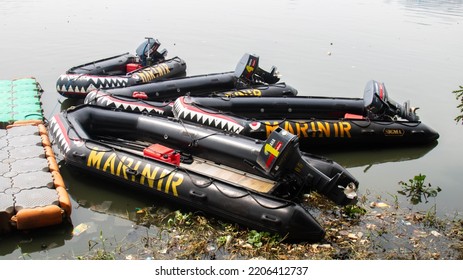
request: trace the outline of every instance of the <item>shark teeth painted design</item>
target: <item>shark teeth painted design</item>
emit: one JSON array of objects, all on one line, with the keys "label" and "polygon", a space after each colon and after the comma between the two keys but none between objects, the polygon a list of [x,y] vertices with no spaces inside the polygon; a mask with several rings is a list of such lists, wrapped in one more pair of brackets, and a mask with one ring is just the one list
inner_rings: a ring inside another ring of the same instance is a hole
[{"label": "shark teeth painted design", "polygon": [[70,146],[68,140],[70,139],[63,132],[63,131],[60,126],[59,122],[56,118],[58,117],[54,116],[49,123],[49,130],[54,140],[57,144],[60,150],[65,154],[70,151]]},{"label": "shark teeth painted design", "polygon": [[141,112],[156,113],[154,114],[164,115],[165,112],[163,108],[153,106],[149,104],[133,101],[135,102],[118,99],[107,93],[95,90],[90,92],[89,92],[84,101],[85,104],[91,104],[100,106],[105,107],[121,109],[126,111]]},{"label": "shark teeth painted design", "polygon": [[234,132],[239,134],[244,128],[244,127],[231,118],[218,114],[211,114],[201,110],[185,102],[182,96],[175,101],[173,109],[174,115],[177,118],[198,123],[228,131]]},{"label": "shark teeth painted design", "polygon": [[117,88],[124,87],[128,86],[129,81],[129,77],[107,76],[109,77],[101,76],[94,76],[74,74],[62,74],[58,79],[56,84],[56,88],[58,92],[63,93],[87,93],[94,89],[113,88]]}]

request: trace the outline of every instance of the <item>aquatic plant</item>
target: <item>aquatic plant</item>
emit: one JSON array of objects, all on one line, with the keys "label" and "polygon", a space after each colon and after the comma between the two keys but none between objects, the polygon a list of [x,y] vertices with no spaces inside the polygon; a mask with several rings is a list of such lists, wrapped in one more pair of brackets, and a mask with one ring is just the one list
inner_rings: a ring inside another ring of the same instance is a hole
[{"label": "aquatic plant", "polygon": [[[103,236],[103,232],[101,231],[100,230],[99,238],[100,242],[95,241],[93,240],[89,240],[88,243],[89,248],[89,252],[93,251],[92,255],[88,258],[86,258],[83,256],[78,257],[78,259],[82,260],[86,259],[97,260],[115,260],[115,254],[109,250],[107,250],[106,245],[105,243],[107,239]],[[101,248],[94,248],[98,245],[101,245]]]},{"label": "aquatic plant", "polygon": [[191,225],[192,223],[192,219],[193,213],[189,212],[190,213],[182,213],[182,212],[178,210],[174,212],[174,217],[170,218],[167,223],[169,227],[171,227],[175,225]]},{"label": "aquatic plant", "polygon": [[[315,260],[348,259],[354,260],[379,259],[414,259],[463,259],[463,221],[459,213],[450,220],[442,220],[436,216],[435,207],[426,213],[416,212],[409,208],[391,207],[387,200],[375,194],[367,194],[362,208],[366,213],[355,213],[353,219],[347,215],[344,208],[330,207],[331,201],[321,196],[310,195],[305,202],[312,207],[313,214],[327,230],[325,239],[318,243],[296,242],[286,242],[284,238],[277,235],[245,228],[196,213],[169,210],[162,208],[144,208],[148,215],[140,210],[139,215],[144,218],[155,219],[148,223],[156,227],[147,230],[147,235],[139,235],[141,240],[125,239],[117,241],[102,236],[101,231],[99,237],[89,242],[89,252],[82,256],[70,257],[85,260],[122,259],[126,260],[143,259],[167,260],[172,259],[211,259],[232,260],[236,259],[283,260]],[[176,224],[167,225],[167,219],[176,220]],[[357,212],[361,208],[352,207],[353,212]],[[192,223],[187,224],[185,219]]]},{"label": "aquatic plant", "polygon": [[438,193],[442,190],[440,187],[433,188],[430,183],[425,184],[426,175],[420,174],[413,177],[413,179],[409,179],[408,182],[401,181],[398,183],[402,186],[402,190],[399,190],[398,193],[407,196],[412,204],[414,205],[418,204],[422,202],[422,198],[424,198],[426,204],[429,197],[436,197]]},{"label": "aquatic plant", "polygon": [[452,92],[456,94],[456,99],[459,100],[460,100],[460,104],[456,107],[460,110],[460,115],[458,115],[455,119],[456,122],[462,122],[463,125],[463,86],[458,86],[461,88],[458,90],[456,90]]},{"label": "aquatic plant", "polygon": [[247,242],[252,245],[256,247],[261,247],[263,243],[262,244],[262,239],[269,236],[269,233],[267,232],[259,232],[255,230],[251,230],[248,235],[248,237]]},{"label": "aquatic plant", "polygon": [[366,212],[366,211],[363,207],[356,205],[348,205],[343,207],[342,211],[347,217],[352,218],[357,218],[360,216],[364,215]]}]

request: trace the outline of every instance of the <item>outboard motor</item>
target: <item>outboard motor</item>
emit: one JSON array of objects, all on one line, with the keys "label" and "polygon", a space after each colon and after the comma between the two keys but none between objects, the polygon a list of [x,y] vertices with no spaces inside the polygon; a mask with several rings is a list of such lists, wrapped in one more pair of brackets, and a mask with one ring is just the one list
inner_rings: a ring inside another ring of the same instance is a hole
[{"label": "outboard motor", "polygon": [[280,79],[280,77],[276,67],[274,65],[269,73],[259,67],[259,57],[253,54],[245,53],[237,65],[234,74],[237,79],[245,84],[254,83],[263,83],[272,84],[277,83]]},{"label": "outboard motor", "polygon": [[393,118],[397,116],[410,121],[418,121],[419,118],[416,114],[416,110],[419,108],[411,107],[409,100],[402,105],[391,99],[389,97],[386,89],[384,83],[380,83],[376,81],[372,80],[367,83],[364,92],[364,105],[368,115],[374,118],[380,117],[385,115]]},{"label": "outboard motor", "polygon": [[145,41],[136,49],[136,53],[139,58],[141,63],[143,67],[147,66],[151,66],[151,65],[159,62],[164,60],[164,59],[167,54],[167,50],[164,49],[159,52],[158,51],[159,45],[160,47],[160,42],[156,39],[154,39],[150,37],[145,37],[146,41]]},{"label": "outboard motor", "polygon": [[274,178],[288,182],[288,185],[292,185],[305,186],[298,192],[310,190],[314,189],[310,186],[317,186],[316,191],[326,196],[338,204],[351,204],[356,202],[357,198],[356,190],[358,182],[353,180],[346,184],[343,182],[342,173],[338,173],[332,177],[328,176],[315,167],[310,164],[302,155],[299,148],[299,138],[278,126],[270,135],[260,151],[256,161],[266,174]]}]

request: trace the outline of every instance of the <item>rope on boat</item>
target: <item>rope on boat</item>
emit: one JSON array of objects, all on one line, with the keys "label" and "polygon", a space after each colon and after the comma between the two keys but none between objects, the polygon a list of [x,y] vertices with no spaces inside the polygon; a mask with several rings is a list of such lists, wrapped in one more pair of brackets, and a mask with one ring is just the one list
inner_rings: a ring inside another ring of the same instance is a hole
[{"label": "rope on boat", "polygon": [[[92,99],[89,99],[89,102],[96,102],[100,99],[102,99],[105,97],[110,97],[119,100],[123,102],[128,100],[129,98],[127,97],[114,94],[109,91],[102,89],[96,89],[96,93]],[[169,106],[171,102],[163,102],[162,104],[158,104],[154,105],[150,103],[151,102],[146,100],[139,98],[134,100],[137,102],[150,106],[157,108],[164,108]],[[116,107],[117,110],[120,107]]]},{"label": "rope on boat", "polygon": [[[361,128],[365,128],[369,127],[371,123],[381,123],[384,125],[392,125],[397,124],[402,125],[408,127],[417,127],[421,122],[405,122],[395,121],[390,117],[384,114],[383,117],[389,117],[389,120],[372,120],[369,118],[365,118],[361,120],[349,119],[344,118],[337,120],[321,119],[311,118],[309,121],[293,120],[286,118],[284,118],[276,123],[276,125],[281,125],[288,121],[296,123],[304,124],[319,120],[323,120],[324,122],[333,123],[340,121],[338,120],[350,121],[354,125]],[[199,105],[194,102],[190,104],[200,111],[210,114],[221,115],[226,115],[231,117],[235,117],[239,119],[244,118],[238,114],[232,112],[228,112],[218,111],[212,107],[208,107],[203,105]],[[266,125],[266,122],[262,120],[257,120],[253,118],[247,118],[244,120],[249,121],[257,122],[262,125]],[[362,125],[358,122],[365,121],[368,123],[366,125]],[[212,111],[206,111],[210,109]],[[229,131],[233,133],[235,131]]]}]

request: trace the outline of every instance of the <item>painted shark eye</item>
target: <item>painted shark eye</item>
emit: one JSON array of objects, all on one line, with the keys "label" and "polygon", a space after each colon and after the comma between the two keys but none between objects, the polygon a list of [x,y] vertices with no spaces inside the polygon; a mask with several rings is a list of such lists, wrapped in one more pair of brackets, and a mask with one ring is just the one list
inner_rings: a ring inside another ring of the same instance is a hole
[{"label": "painted shark eye", "polygon": [[254,131],[255,130],[259,129],[261,124],[260,122],[251,122],[249,125],[250,129]]}]

